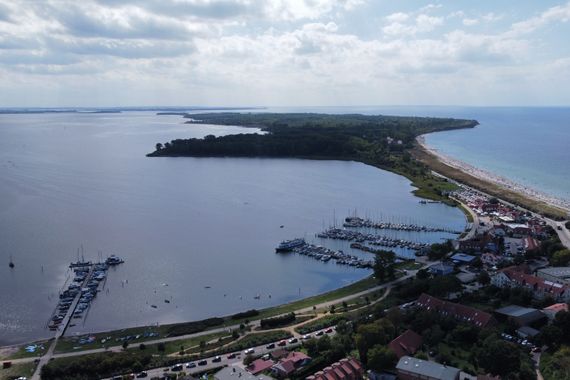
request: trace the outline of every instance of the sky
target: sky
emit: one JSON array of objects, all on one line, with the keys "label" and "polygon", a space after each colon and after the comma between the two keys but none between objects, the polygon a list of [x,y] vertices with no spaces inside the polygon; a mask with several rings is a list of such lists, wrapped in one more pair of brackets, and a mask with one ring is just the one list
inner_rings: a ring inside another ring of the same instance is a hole
[{"label": "sky", "polygon": [[0,0],[0,107],[143,106],[314,106],[389,105],[560,106],[570,106],[570,2],[541,0],[474,1],[470,0],[429,1],[345,0],[51,0]]}]

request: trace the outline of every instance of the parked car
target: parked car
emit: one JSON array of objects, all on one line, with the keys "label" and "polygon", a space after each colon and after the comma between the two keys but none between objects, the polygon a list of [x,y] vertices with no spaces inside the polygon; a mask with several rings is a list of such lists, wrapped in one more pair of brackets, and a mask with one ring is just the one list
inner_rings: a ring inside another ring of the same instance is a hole
[{"label": "parked car", "polygon": [[298,339],[296,338],[290,338],[288,341],[288,343],[293,344],[298,342]]},{"label": "parked car", "polygon": [[319,331],[314,335],[318,336],[322,336],[324,333],[324,331],[320,330],[322,331]]},{"label": "parked car", "polygon": [[310,334],[306,334],[302,336],[303,341],[304,340],[307,340],[311,338],[313,336]]},{"label": "parked car", "polygon": [[192,362],[188,362],[186,365],[186,368],[194,368],[196,367],[196,363]]},{"label": "parked car", "polygon": [[174,365],[171,369],[171,371],[182,371],[183,369],[183,365],[181,364],[178,364]]},{"label": "parked car", "polygon": [[227,359],[233,359],[237,357],[237,354],[235,353],[230,353],[227,357]]},{"label": "parked car", "polygon": [[329,328],[325,330],[325,333],[329,334],[333,332],[333,328]]},{"label": "parked car", "polygon": [[212,361],[213,362],[217,362],[215,363],[220,362],[221,362],[222,359],[221,356],[217,356],[213,358]]},{"label": "parked car", "polygon": [[281,346],[286,346],[287,342],[285,340],[283,340],[281,341],[276,345],[283,347]]},{"label": "parked car", "polygon": [[145,378],[149,375],[147,373],[143,371],[143,372],[138,373],[136,376],[136,378]]},{"label": "parked car", "polygon": [[275,343],[270,343],[272,344],[268,344],[266,347],[266,349],[274,349],[275,347]]},{"label": "parked car", "polygon": [[207,360],[201,360],[196,363],[200,366],[204,366],[207,365]]},{"label": "parked car", "polygon": [[251,354],[252,354],[256,351],[252,348],[248,348],[250,349],[246,349],[244,352],[244,354],[248,355]]}]

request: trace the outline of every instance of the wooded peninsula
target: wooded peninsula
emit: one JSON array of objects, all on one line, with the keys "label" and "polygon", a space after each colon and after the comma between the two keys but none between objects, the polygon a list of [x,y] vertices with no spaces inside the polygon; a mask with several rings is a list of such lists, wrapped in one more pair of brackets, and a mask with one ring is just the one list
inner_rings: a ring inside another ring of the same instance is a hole
[{"label": "wooded peninsula", "polygon": [[191,124],[233,125],[260,129],[264,133],[239,134],[216,137],[210,134],[202,139],[177,139],[170,142],[156,144],[156,150],[148,155],[150,157],[167,156],[220,157],[260,157],[349,160],[356,161],[391,171],[409,178],[417,188],[416,195],[435,200],[449,200],[441,194],[455,189],[455,185],[442,178],[432,175],[427,166],[413,158],[408,151],[415,146],[416,136],[433,132],[475,127],[479,123],[475,120],[444,118],[413,117],[349,114],[338,115],[307,113],[204,113],[185,115]]}]

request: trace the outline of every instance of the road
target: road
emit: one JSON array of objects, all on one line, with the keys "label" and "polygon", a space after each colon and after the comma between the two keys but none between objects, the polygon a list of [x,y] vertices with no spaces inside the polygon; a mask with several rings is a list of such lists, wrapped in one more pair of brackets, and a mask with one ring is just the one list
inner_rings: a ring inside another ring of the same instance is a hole
[{"label": "road", "polygon": [[[79,356],[104,352],[120,352],[123,346],[117,346],[74,352],[54,354],[54,350],[58,339],[63,333],[58,331],[56,338],[46,353],[41,357],[35,373],[31,379],[34,380],[40,380],[41,368],[53,358],[61,358]],[[327,309],[332,305],[334,305],[370,294],[381,290],[386,289],[415,276],[418,270],[410,270],[406,275],[394,280],[368,289],[363,291],[318,304],[314,305],[317,309]],[[234,329],[238,329],[240,325],[232,325],[181,336],[163,338],[144,342],[147,345],[171,342],[198,337],[214,333],[230,331]],[[13,364],[27,363],[32,362],[38,358],[35,357],[10,360]],[[308,313],[313,311],[313,306],[295,310],[296,314]],[[254,329],[260,325],[260,320],[256,320],[249,323]],[[425,269],[435,263],[427,263],[420,269]],[[387,292],[383,297],[389,293]]]},{"label": "road", "polygon": [[472,238],[477,234],[478,228],[480,224],[479,217],[470,207],[457,198],[453,197],[449,197],[452,199],[461,204],[465,210],[467,210],[471,216],[473,220],[471,228],[467,233],[467,234],[460,239],[461,240],[468,240]]},{"label": "road", "polygon": [[[562,243],[566,248],[570,249],[570,231],[566,228],[565,223],[567,221],[556,221],[552,219],[545,217],[541,216],[541,215],[509,202],[502,199],[497,198],[503,203],[517,210],[527,212],[536,217],[541,218],[550,226],[555,230],[559,237]],[[496,197],[482,191],[473,188],[464,184],[460,184],[465,188],[484,195],[490,198],[496,198]],[[475,213],[471,209],[467,207],[470,213]],[[438,173],[434,172],[442,177],[448,178]],[[473,229],[469,232],[473,231]]]},{"label": "road", "polygon": [[[217,356],[212,356],[205,358],[206,364],[189,368],[186,365],[190,363],[181,363],[184,367],[183,371],[189,374],[193,374],[217,368],[223,366],[238,366],[244,369],[243,360],[246,354],[241,352],[235,352],[236,356],[230,359],[227,354],[219,356],[219,361],[214,363],[213,359]],[[279,341],[273,342],[274,346],[270,348],[269,344],[251,347],[254,351],[253,353],[256,357],[260,357],[273,351],[280,348],[294,348],[300,346],[302,342],[301,334],[296,332],[295,328],[314,321],[316,319],[312,319],[283,329],[291,332],[296,340],[293,344],[290,340],[281,341],[281,347]],[[145,371],[149,378],[160,377],[167,373],[174,374],[171,367],[162,367]],[[331,327],[326,327],[320,330],[320,336],[316,335],[317,331],[307,335],[319,339],[324,336],[334,336],[337,332]],[[378,303],[383,300],[390,294],[391,286],[387,286],[383,295],[370,304]],[[322,314],[319,318],[324,316],[327,314]],[[197,365],[197,362],[192,363]]]}]

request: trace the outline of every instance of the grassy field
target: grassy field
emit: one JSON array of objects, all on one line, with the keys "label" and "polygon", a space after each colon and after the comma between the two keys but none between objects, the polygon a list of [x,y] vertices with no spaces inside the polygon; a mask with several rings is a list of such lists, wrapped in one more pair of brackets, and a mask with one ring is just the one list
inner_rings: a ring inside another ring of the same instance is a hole
[{"label": "grassy field", "polygon": [[484,181],[450,166],[442,162],[435,156],[418,145],[411,152],[414,157],[436,172],[447,177],[494,196],[525,208],[543,215],[557,219],[564,219],[568,213],[563,210],[545,203],[525,196],[516,192],[506,189],[488,181]]},{"label": "grassy field", "polygon": [[5,369],[0,368],[0,380],[11,380],[21,376],[24,377],[30,378],[33,374],[36,368],[36,363],[24,363],[22,364],[16,364],[9,368]]},{"label": "grassy field", "polygon": [[[136,337],[133,339],[129,340],[129,345],[136,345],[151,340],[155,340],[165,336],[164,326],[153,327],[139,327],[92,334],[88,334],[71,337],[66,337],[59,340],[55,349],[55,353],[61,353],[73,351],[83,351],[92,349],[122,345],[124,337]],[[80,344],[80,340],[86,337],[94,337],[95,339],[92,343],[86,344]],[[158,334],[158,336],[144,336],[151,334],[149,333]]]},{"label": "grassy field", "polygon": [[[152,326],[131,328],[106,332],[83,335],[75,337],[67,337],[59,340],[55,350],[56,353],[61,353],[75,351],[83,351],[92,349],[122,345],[123,339],[130,336],[135,338],[128,341],[130,346],[137,346],[141,343],[166,337],[169,325],[162,325],[160,326]],[[366,290],[378,285],[378,281],[371,276],[347,286],[319,295],[303,299],[286,304],[266,309],[260,310],[258,315],[251,319],[262,319],[294,311],[300,309],[309,307],[316,304],[326,302]],[[246,322],[246,318],[237,321],[226,316],[225,321],[222,325],[211,327],[215,328],[231,326]],[[84,344],[79,344],[80,338],[90,336],[95,338],[94,343]],[[157,336],[147,336],[149,333],[158,334]],[[177,341],[177,346],[176,351],[179,350],[180,345]],[[204,340],[203,336],[198,340]]]},{"label": "grassy field", "polygon": [[[8,355],[6,359],[16,359],[33,357],[37,357],[43,355],[49,347],[50,341],[37,341],[37,342],[26,344],[19,347],[18,350],[9,355]],[[34,345],[38,346],[36,350],[32,353],[25,350],[26,346]]]},{"label": "grassy field", "polygon": [[303,334],[311,333],[311,332],[335,325],[342,320],[346,320],[346,317],[341,314],[331,314],[314,321],[306,324],[295,329],[298,333]]}]

